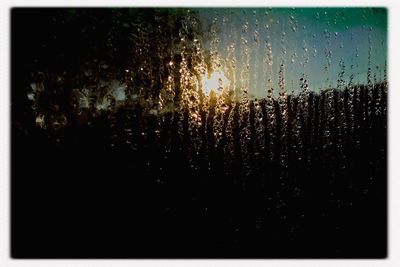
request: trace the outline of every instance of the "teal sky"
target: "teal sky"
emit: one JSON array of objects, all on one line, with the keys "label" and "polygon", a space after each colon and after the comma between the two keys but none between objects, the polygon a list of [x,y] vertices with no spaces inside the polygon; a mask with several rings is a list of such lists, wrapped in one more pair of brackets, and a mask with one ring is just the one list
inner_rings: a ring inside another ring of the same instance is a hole
[{"label": "teal sky", "polygon": [[[241,59],[241,38],[245,37],[248,41],[250,56],[250,86],[249,93],[258,97],[265,96],[266,66],[264,62],[266,58],[265,40],[269,37],[273,55],[272,78],[277,92],[278,71],[280,63],[284,59],[286,70],[286,87],[289,92],[293,89],[296,94],[300,91],[299,80],[303,74],[307,77],[310,89],[316,91],[332,86],[336,86],[342,59],[345,68],[344,77],[345,82],[349,83],[350,75],[354,75],[354,83],[367,83],[368,58],[369,50],[372,52],[370,58],[372,73],[376,75],[377,80],[383,79],[385,62],[387,58],[387,10],[383,8],[238,8],[203,8],[201,9],[194,9],[199,15],[203,24],[203,32],[208,33],[211,22],[215,19],[219,37],[218,51],[222,58],[227,59],[227,47],[233,43],[236,47],[236,57],[238,65],[236,71],[238,79],[240,77],[241,69],[243,63]],[[247,34],[242,34],[242,27],[247,21],[249,26]],[[210,40],[206,38],[203,42],[203,46],[208,50],[210,46]],[[255,31],[258,31],[258,43],[254,39]]]}]

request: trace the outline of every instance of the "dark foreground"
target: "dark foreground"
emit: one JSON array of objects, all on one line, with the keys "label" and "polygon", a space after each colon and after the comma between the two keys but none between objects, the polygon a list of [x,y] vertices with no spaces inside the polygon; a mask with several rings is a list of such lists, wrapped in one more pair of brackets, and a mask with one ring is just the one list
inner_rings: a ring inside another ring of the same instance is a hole
[{"label": "dark foreground", "polygon": [[[386,114],[386,96],[384,85],[380,85],[381,100],[374,108],[372,115],[368,115],[368,95],[365,87],[356,87],[353,119],[347,112],[329,121],[324,105],[327,92],[317,95],[309,94],[309,121],[296,122],[296,103],[298,99],[289,96],[288,138],[283,140],[281,118],[278,111],[275,137],[270,137],[265,119],[265,144],[269,144],[269,138],[274,138],[272,145],[257,153],[255,133],[248,143],[249,171],[244,171],[238,124],[239,117],[235,116],[233,147],[234,151],[228,158],[224,153],[225,139],[215,148],[213,134],[203,134],[199,157],[191,159],[189,137],[179,137],[176,120],[170,118],[161,126],[161,137],[155,133],[156,118],[152,117],[128,116],[122,110],[116,117],[121,125],[112,129],[105,116],[98,118],[92,126],[73,125],[56,133],[59,143],[45,130],[32,126],[28,135],[18,128],[18,123],[13,123],[12,154],[12,256],[18,258],[378,258],[386,257],[387,247]],[[342,92],[334,91],[332,111],[339,113],[340,96],[347,101],[349,90]],[[129,117],[133,132],[131,145],[127,145],[123,132]],[[110,137],[116,132],[120,135],[114,142],[114,147],[110,147]],[[295,125],[300,125],[302,130],[299,136],[295,134]],[[254,123],[254,112],[250,112],[250,122]],[[264,118],[269,117],[264,108]],[[251,133],[256,130],[251,123]],[[287,150],[287,157],[281,156]]]}]

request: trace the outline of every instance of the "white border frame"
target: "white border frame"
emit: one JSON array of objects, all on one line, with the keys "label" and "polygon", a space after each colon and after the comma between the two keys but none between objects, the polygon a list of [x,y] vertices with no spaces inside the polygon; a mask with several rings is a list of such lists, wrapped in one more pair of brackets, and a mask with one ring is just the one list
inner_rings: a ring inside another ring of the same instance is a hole
[{"label": "white border frame", "polygon": [[[231,267],[240,266],[336,266],[400,266],[400,242],[399,238],[400,214],[400,163],[397,158],[400,146],[400,121],[399,117],[400,105],[400,88],[399,79],[400,75],[395,73],[400,69],[399,63],[400,59],[398,50],[400,46],[398,30],[400,23],[400,1],[392,0],[371,1],[353,0],[318,1],[288,0],[281,1],[277,0],[221,0],[217,2],[212,0],[170,0],[162,2],[155,0],[139,0],[135,1],[123,0],[103,0],[89,1],[79,0],[59,1],[43,0],[39,2],[26,0],[6,0],[1,2],[0,24],[1,28],[0,44],[1,62],[0,119],[1,126],[0,139],[0,171],[1,175],[0,194],[0,266],[94,266],[173,266],[227,266]],[[334,6],[355,6],[360,7],[371,6],[388,7],[388,37],[389,41],[388,52],[389,95],[388,150],[389,177],[388,181],[389,205],[389,243],[388,258],[383,260],[15,260],[10,258],[10,124],[10,63],[11,58],[10,47],[10,8],[36,6],[70,6],[117,7],[140,6],[211,7],[228,7],[297,6],[319,6],[323,7]]]}]

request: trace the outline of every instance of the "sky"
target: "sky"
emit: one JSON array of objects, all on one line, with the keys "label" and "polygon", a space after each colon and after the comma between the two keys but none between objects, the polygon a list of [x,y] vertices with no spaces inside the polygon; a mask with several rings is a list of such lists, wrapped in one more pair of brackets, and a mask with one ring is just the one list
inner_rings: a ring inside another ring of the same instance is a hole
[{"label": "sky", "polygon": [[[281,62],[285,64],[285,72],[286,88],[288,92],[300,93],[299,79],[304,76],[307,80],[310,90],[317,91],[337,85],[338,76],[341,70],[340,61],[344,67],[344,79],[347,85],[350,79],[350,74],[354,75],[354,83],[367,83],[368,62],[370,62],[371,69],[377,80],[383,79],[385,64],[387,57],[387,10],[383,8],[203,8],[192,10],[199,14],[205,36],[209,37],[202,40],[203,47],[208,50],[213,39],[210,35],[210,26],[215,20],[218,42],[217,49],[224,66],[227,66],[228,48],[231,44],[235,44],[237,66],[236,70],[237,84],[240,88],[240,80],[243,63],[243,38],[248,41],[249,54],[249,94],[259,98],[266,95],[266,77],[272,78],[276,95],[278,86],[278,73]],[[266,39],[270,43],[272,50],[272,74],[266,74]],[[243,33],[242,29],[247,21],[248,25],[247,32]],[[227,72],[228,79],[232,79]]]}]

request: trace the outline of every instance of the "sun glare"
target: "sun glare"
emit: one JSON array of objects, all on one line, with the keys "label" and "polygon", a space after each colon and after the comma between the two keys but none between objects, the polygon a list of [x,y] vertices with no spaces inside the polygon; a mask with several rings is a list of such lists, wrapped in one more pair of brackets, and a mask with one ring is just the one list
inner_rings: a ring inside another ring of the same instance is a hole
[{"label": "sun glare", "polygon": [[205,94],[209,95],[211,91],[213,91],[217,94],[218,94],[224,89],[230,85],[230,82],[222,71],[217,71],[210,74],[209,76],[207,73],[202,76],[202,90]]}]

